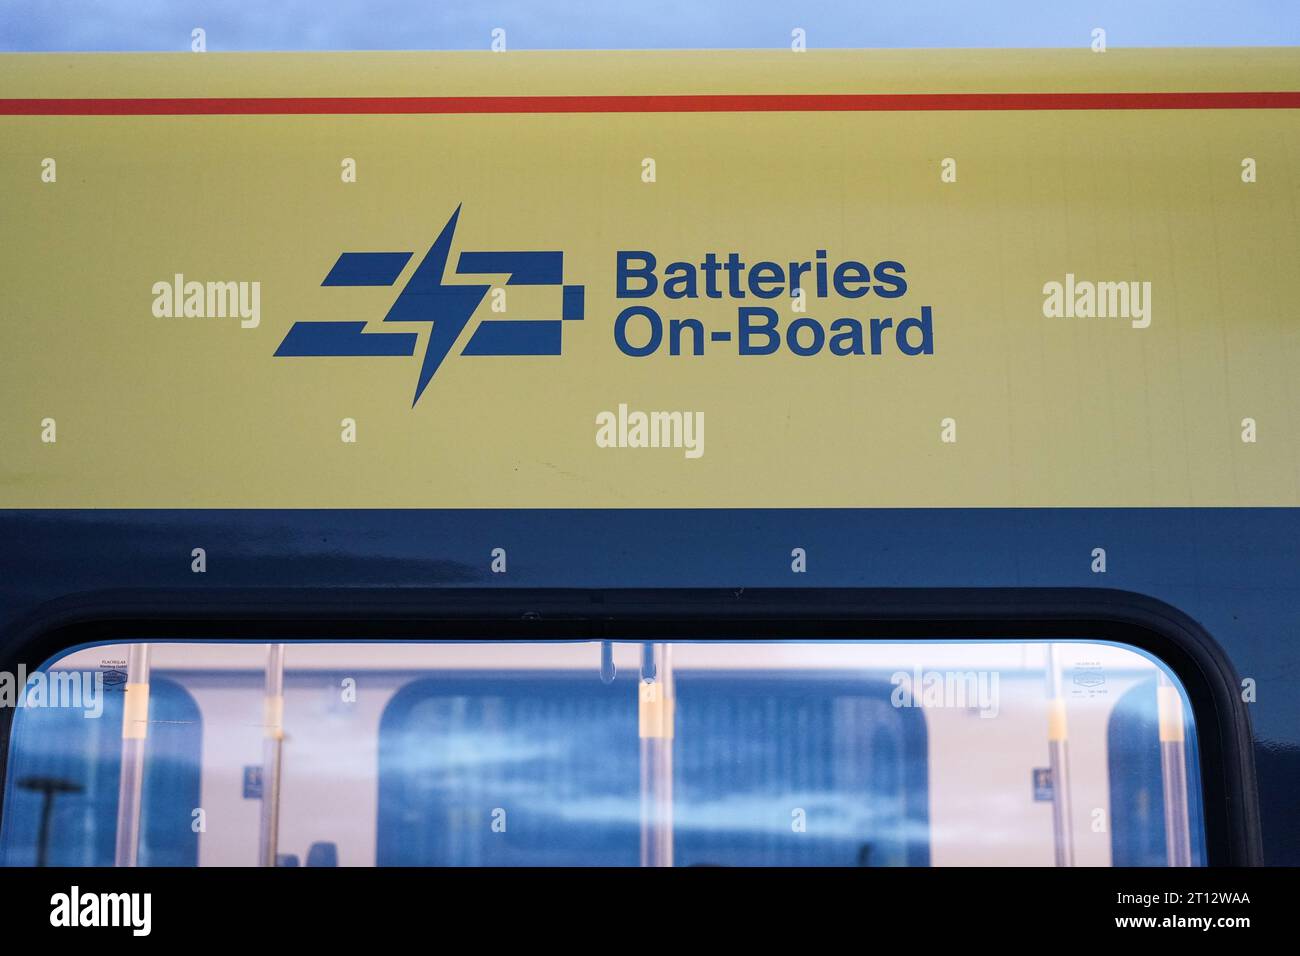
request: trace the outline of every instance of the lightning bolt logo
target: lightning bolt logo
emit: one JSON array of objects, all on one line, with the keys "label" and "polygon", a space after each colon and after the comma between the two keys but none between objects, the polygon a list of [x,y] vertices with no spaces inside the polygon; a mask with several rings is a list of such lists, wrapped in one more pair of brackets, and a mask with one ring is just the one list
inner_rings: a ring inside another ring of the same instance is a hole
[{"label": "lightning bolt logo", "polygon": [[[564,321],[584,318],[584,286],[563,283],[563,252],[554,251],[534,252],[463,252],[456,268],[457,274],[508,274],[507,285],[549,285],[562,287],[562,318],[557,320],[485,320],[480,323],[460,354],[468,356],[561,355],[561,334]],[[488,284],[449,284],[444,281],[461,206],[457,207],[385,315],[383,323],[426,323],[430,326],[412,403],[416,405],[492,286]],[[298,321],[289,330],[275,353],[277,357],[348,357],[413,356],[417,347],[418,333],[366,331],[366,321]],[[414,254],[406,252],[343,252],[321,285],[328,287],[393,286]]]},{"label": "lightning bolt logo", "polygon": [[414,406],[488,291],[490,285],[446,285],[442,281],[461,207],[458,206],[385,317],[385,322],[427,322],[431,325],[412,404]]}]

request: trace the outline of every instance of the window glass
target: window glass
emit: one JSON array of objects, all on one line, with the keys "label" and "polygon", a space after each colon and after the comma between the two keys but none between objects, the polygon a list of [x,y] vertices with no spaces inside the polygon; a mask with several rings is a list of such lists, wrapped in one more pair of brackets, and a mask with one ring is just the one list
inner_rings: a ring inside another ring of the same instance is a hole
[{"label": "window glass", "polygon": [[1205,859],[1195,727],[1182,689],[1160,663],[1130,648],[1102,642],[699,641],[601,644],[597,642],[185,643],[101,646],[73,651],[32,676],[12,727],[0,841],[0,859],[7,865],[304,865],[675,865],[679,866],[1202,865]]},{"label": "window glass", "polygon": [[[109,683],[97,700],[83,698],[79,706],[39,706],[20,711],[14,727],[4,807],[4,824],[0,857],[6,865],[111,866],[114,862],[115,833],[121,774],[121,733],[125,693],[112,691]],[[142,829],[138,857],[140,865],[189,866],[198,864],[198,838],[183,807],[198,807],[203,728],[202,716],[194,699],[179,682],[159,676],[150,685],[151,722],[142,792]],[[119,672],[110,668],[104,672],[112,680]],[[34,697],[34,682],[28,682],[28,697]],[[50,674],[76,673],[55,669]]]}]

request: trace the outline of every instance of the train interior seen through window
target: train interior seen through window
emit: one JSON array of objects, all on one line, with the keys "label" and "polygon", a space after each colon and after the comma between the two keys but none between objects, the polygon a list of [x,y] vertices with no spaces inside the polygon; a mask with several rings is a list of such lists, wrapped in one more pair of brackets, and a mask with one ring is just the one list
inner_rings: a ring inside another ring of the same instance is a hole
[{"label": "train interior seen through window", "polygon": [[1162,663],[1132,647],[1101,641],[764,641],[632,642],[192,642],[103,644],[70,651],[27,678],[25,706],[15,709],[5,776],[0,863],[13,866],[452,866],[509,865],[1152,866],[1205,864],[1205,842],[1195,723],[1183,687]]}]

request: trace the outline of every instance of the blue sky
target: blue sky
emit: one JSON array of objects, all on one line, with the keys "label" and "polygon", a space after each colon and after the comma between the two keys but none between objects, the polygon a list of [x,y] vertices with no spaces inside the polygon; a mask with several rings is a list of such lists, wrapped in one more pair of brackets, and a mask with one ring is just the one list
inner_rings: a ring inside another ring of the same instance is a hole
[{"label": "blue sky", "polygon": [[1092,27],[1105,27],[1110,46],[1223,46],[1300,44],[1300,4],[1295,0],[1094,0],[1085,3],[1072,0],[896,0],[892,2],[793,2],[786,0],[493,0],[167,0],[0,0],[0,51],[188,51],[191,29],[203,26],[211,50],[485,49],[493,27],[505,27],[511,49],[575,49],[758,48],[787,46],[792,26],[806,29],[810,47],[1053,47],[1086,45]]}]

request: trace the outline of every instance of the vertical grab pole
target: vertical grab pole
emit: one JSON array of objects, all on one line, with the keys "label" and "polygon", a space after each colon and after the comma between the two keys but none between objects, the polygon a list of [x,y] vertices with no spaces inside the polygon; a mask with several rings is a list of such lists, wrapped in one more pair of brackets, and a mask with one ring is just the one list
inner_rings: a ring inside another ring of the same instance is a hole
[{"label": "vertical grab pole", "polygon": [[639,689],[640,780],[641,784],[641,833],[640,862],[642,866],[669,867],[673,866],[673,752],[675,693],[670,643],[648,643],[644,645]]},{"label": "vertical grab pole", "polygon": [[1055,644],[1047,644],[1047,664],[1049,691],[1048,738],[1050,767],[1053,791],[1053,819],[1055,866],[1074,867],[1073,827],[1068,754],[1068,733],[1065,701],[1062,691],[1061,675],[1057,664]]},{"label": "vertical grab pole", "polygon": [[149,713],[150,646],[140,643],[129,646],[121,738],[120,779],[117,812],[114,866],[137,867],[140,840],[142,800]]},{"label": "vertical grab pole", "polygon": [[262,798],[259,843],[259,866],[274,867],[277,861],[282,759],[284,733],[283,724],[284,698],[284,666],[285,644],[268,645],[268,655],[265,676],[264,719],[264,747],[262,777]]},{"label": "vertical grab pole", "polygon": [[1186,759],[1184,745],[1185,734],[1182,697],[1162,670],[1157,678],[1157,704],[1162,774],[1163,802],[1168,866],[1173,867],[1187,867],[1191,865],[1190,829],[1188,804]]}]

